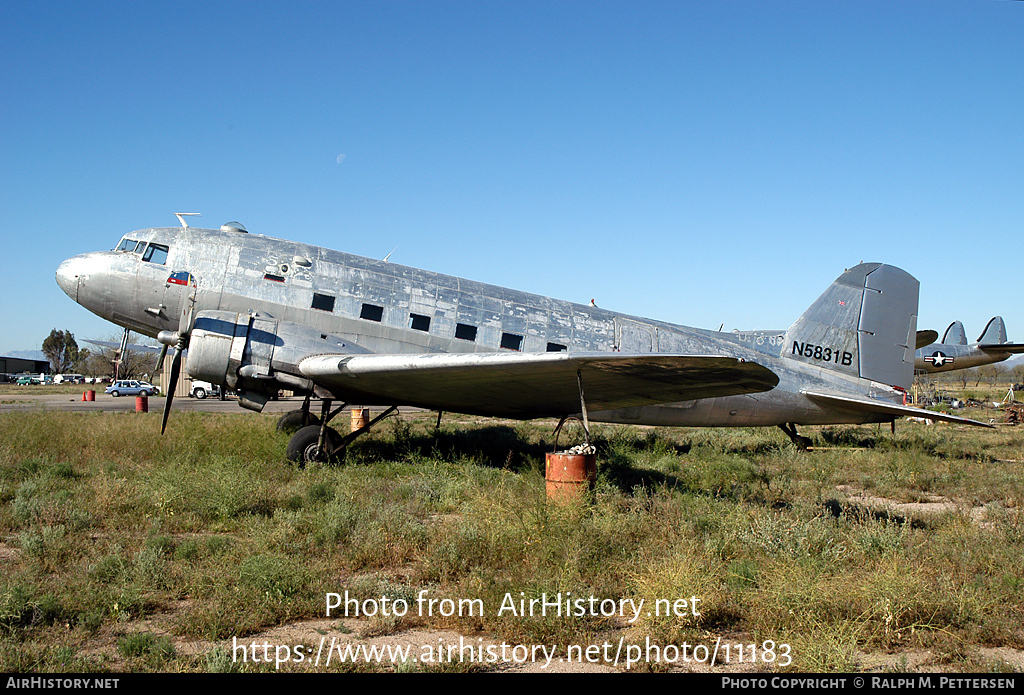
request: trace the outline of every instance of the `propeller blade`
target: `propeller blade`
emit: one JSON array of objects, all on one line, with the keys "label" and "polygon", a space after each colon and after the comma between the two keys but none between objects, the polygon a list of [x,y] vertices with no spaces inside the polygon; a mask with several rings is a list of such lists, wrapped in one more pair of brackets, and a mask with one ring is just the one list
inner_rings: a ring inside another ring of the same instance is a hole
[{"label": "propeller blade", "polygon": [[153,369],[154,374],[161,369],[167,353],[168,346],[165,344],[161,346],[161,348],[155,366],[154,371]]},{"label": "propeller blade", "polygon": [[198,289],[196,285],[192,283],[190,292],[186,298],[187,308],[183,306],[179,320],[179,327],[177,333],[161,332],[158,338],[164,345],[164,354],[170,341],[174,341],[175,347],[171,367],[161,426],[161,435],[164,434],[178,380],[180,374],[182,353],[188,347],[189,335],[192,325]]},{"label": "propeller blade", "polygon": [[161,429],[161,436],[165,431],[180,371],[182,350],[180,344],[175,350],[172,360],[171,370],[162,418]]},{"label": "propeller blade", "polygon": [[130,332],[130,328],[125,328],[118,350],[115,354],[114,371],[114,379],[117,380],[121,377],[121,365],[124,360],[129,340]]}]

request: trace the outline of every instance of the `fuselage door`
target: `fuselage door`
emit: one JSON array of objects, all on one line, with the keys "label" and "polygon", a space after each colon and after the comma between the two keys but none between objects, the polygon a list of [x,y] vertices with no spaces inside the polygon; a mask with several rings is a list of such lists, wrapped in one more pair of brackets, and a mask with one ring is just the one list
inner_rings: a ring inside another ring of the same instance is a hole
[{"label": "fuselage door", "polygon": [[651,328],[635,322],[615,318],[616,330],[616,344],[620,352],[639,353],[652,353],[654,342]]},{"label": "fuselage door", "polygon": [[174,330],[178,328],[181,307],[190,290],[186,274],[178,273],[167,262],[166,248],[156,244],[149,244],[157,249],[157,253],[143,255],[138,264],[138,301],[146,322],[158,330]]}]

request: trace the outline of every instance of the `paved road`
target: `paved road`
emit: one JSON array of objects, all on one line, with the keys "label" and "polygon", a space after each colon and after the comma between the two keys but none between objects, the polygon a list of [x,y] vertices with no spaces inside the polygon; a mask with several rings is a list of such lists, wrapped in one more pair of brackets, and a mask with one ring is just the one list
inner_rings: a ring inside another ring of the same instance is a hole
[{"label": "paved road", "polygon": [[[136,397],[123,396],[116,398],[108,394],[97,392],[94,402],[83,402],[81,394],[57,394],[43,395],[33,394],[0,396],[0,412],[38,409],[74,412],[135,412]],[[213,397],[200,400],[187,397],[175,397],[173,404],[173,411],[233,412],[249,412],[239,406],[235,398],[228,398],[225,402]],[[303,398],[297,397],[268,402],[264,409],[263,414],[282,413],[301,408]],[[163,410],[165,399],[161,397],[150,397],[148,401],[149,411],[158,413]],[[314,404],[314,408],[318,409],[318,404]]]},{"label": "paved road", "polygon": [[[43,410],[57,410],[67,412],[135,412],[136,398],[127,396],[115,397],[98,391],[93,402],[82,401],[82,394],[17,394],[0,396],[0,412]],[[201,400],[188,397],[176,397],[173,402],[173,412],[190,412],[253,413],[239,406],[236,398],[230,397],[224,401],[211,397]],[[276,415],[300,409],[304,400],[301,396],[269,401],[262,412],[263,415]],[[165,399],[161,397],[150,397],[148,401],[149,413],[159,417],[164,407]],[[347,419],[343,421],[340,416],[330,423],[336,428],[342,429],[348,425]],[[313,414],[320,414],[320,402],[315,401],[310,405]],[[371,408],[370,418],[375,416],[387,408],[379,406]],[[401,413],[423,412],[420,408],[402,407]]]}]

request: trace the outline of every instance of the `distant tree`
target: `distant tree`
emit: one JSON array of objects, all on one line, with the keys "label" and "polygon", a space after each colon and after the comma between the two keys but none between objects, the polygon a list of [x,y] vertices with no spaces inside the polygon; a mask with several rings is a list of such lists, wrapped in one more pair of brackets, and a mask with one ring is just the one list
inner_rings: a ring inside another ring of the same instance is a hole
[{"label": "distant tree", "polygon": [[81,366],[75,369],[84,375],[93,377],[106,376],[113,376],[112,353],[108,357],[103,349],[95,351],[82,350],[89,353],[85,359],[81,361]]},{"label": "distant tree", "polygon": [[69,371],[79,358],[79,349],[73,334],[69,331],[60,331],[53,329],[50,335],[42,342],[42,351],[50,363],[54,373],[61,374]]},{"label": "distant tree", "polygon": [[1013,367],[1011,371],[1011,375],[1013,379],[1014,383],[1020,383],[1024,382],[1024,364],[1020,364]]},{"label": "distant tree", "polygon": [[87,366],[90,362],[93,354],[89,349],[83,348],[79,348],[77,357],[72,366],[72,372],[80,374],[87,374]]},{"label": "distant tree", "polygon": [[977,380],[976,385],[977,387],[983,379],[987,381],[994,386],[998,378],[999,372],[998,368],[994,365],[984,365],[976,368],[976,375]]}]

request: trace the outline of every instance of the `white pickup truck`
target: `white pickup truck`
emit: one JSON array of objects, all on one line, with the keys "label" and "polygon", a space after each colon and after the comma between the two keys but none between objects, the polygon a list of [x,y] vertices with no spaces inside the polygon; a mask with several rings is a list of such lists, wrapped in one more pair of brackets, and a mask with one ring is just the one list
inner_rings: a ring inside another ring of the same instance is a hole
[{"label": "white pickup truck", "polygon": [[196,380],[192,382],[189,396],[199,399],[204,399],[208,396],[215,396],[223,398],[223,394],[219,385],[204,381]]}]

